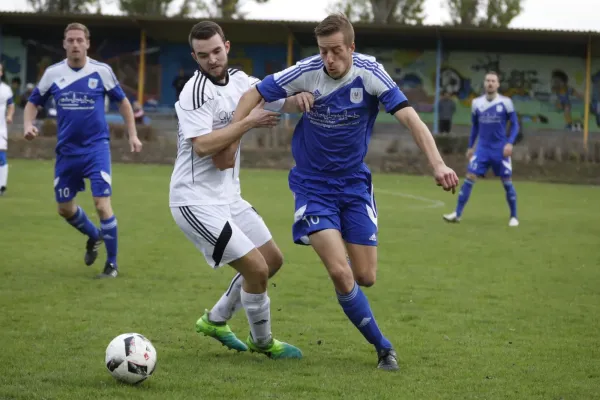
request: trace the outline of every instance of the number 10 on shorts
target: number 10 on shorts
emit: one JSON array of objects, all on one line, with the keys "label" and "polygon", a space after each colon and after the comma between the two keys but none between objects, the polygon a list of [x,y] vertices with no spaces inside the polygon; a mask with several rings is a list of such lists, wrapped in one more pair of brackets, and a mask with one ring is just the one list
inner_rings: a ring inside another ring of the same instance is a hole
[{"label": "number 10 on shorts", "polygon": [[68,198],[70,195],[70,189],[67,187],[63,188],[60,188],[57,190],[59,198]]},{"label": "number 10 on shorts", "polygon": [[318,216],[303,216],[302,220],[310,227],[319,224],[320,220]]}]

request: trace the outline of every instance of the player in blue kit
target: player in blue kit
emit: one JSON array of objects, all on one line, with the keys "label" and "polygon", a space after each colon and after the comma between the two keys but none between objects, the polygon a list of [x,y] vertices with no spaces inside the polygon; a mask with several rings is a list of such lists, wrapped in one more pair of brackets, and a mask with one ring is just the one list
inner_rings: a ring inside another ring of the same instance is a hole
[{"label": "player in blue kit", "polygon": [[[57,137],[54,188],[59,214],[70,224],[88,237],[84,260],[86,265],[92,265],[96,259],[98,248],[103,240],[106,246],[107,258],[103,271],[97,278],[116,277],[118,272],[117,259],[118,242],[117,221],[112,209],[110,198],[112,193],[111,180],[111,160],[109,130],[105,117],[105,95],[119,104],[119,110],[125,121],[129,134],[129,141],[132,153],[141,151],[142,144],[138,138],[132,108],[110,66],[91,59],[86,55],[90,45],[88,28],[81,24],[73,23],[67,26],[64,32],[63,46],[66,51],[66,59],[47,68],[30,97],[24,111],[24,134],[26,139],[33,140],[39,132],[33,123],[37,114],[37,106],[43,106],[51,95],[56,102],[58,131]],[[96,209],[100,219],[100,228],[96,227],[74,200],[77,192],[85,190],[84,177],[89,179]]]},{"label": "player in blue kit", "polygon": [[[472,100],[472,126],[467,155],[469,161],[466,178],[460,189],[456,211],[443,216],[444,220],[451,222],[459,222],[462,216],[463,210],[469,198],[477,176],[484,176],[491,166],[495,175],[502,179],[510,212],[509,226],[514,227],[519,225],[517,214],[516,192],[512,182],[512,167],[511,158],[513,147],[519,131],[519,124],[512,100],[498,93],[499,79],[497,72],[487,72],[484,83],[486,94]],[[509,121],[511,126],[510,133],[507,138],[506,126]],[[479,138],[476,150],[473,149],[478,136]]]},{"label": "player in blue kit", "polygon": [[385,109],[410,130],[415,140],[427,157],[438,185],[453,192],[458,183],[456,173],[444,164],[431,134],[395,83],[374,57],[355,53],[354,32],[352,25],[344,15],[334,14],[324,19],[314,30],[321,54],[303,60],[280,72],[270,75],[244,94],[234,114],[234,123],[244,118],[263,99],[270,102],[305,91],[313,93],[314,103],[303,114],[295,129],[292,141],[292,151],[296,164],[289,173],[289,186],[295,196],[295,221],[292,229],[294,242],[301,245],[311,245],[323,262],[333,282],[339,303],[347,316],[369,343],[373,344],[378,356],[377,367],[386,370],[399,370],[397,355],[391,343],[380,331],[365,295],[359,286],[372,286],[375,282],[377,265],[378,219],[371,174],[364,161],[373,127],[381,102]]}]

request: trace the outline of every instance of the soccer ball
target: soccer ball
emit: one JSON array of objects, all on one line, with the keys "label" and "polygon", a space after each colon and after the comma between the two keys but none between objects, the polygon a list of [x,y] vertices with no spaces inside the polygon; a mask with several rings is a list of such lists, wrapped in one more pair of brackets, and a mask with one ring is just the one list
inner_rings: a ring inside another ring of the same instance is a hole
[{"label": "soccer ball", "polygon": [[114,378],[119,381],[130,384],[136,384],[142,382],[152,375],[156,366],[157,358],[157,353],[152,343],[147,338],[140,334],[136,333],[126,333],[115,337],[109,344],[106,349],[105,364],[107,369]]}]

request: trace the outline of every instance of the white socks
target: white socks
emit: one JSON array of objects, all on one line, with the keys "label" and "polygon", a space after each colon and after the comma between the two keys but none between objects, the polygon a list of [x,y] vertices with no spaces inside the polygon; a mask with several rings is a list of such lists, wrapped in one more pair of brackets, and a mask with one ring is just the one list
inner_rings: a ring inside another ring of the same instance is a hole
[{"label": "white socks", "polygon": [[271,340],[270,299],[266,292],[259,294],[253,294],[245,292],[242,287],[244,279],[239,273],[234,276],[231,282],[228,289],[209,312],[209,321],[217,323],[226,322],[231,319],[234,313],[242,307],[245,309],[251,332],[254,343],[259,346],[268,344]]},{"label": "white socks", "polygon": [[1,187],[5,187],[7,186],[8,170],[8,164],[4,164],[6,165],[0,166],[0,189]]},{"label": "white socks", "polygon": [[209,320],[213,322],[225,322],[231,319],[234,313],[242,307],[241,298],[241,293],[240,293],[244,279],[239,272],[234,277],[231,282],[228,289],[213,307],[210,311],[209,316]]},{"label": "white socks", "polygon": [[252,294],[245,292],[242,287],[241,292],[241,301],[246,313],[250,327],[253,342],[258,346],[261,347],[269,344],[272,338],[271,333],[270,306],[270,299],[268,296],[266,291],[260,294]]}]

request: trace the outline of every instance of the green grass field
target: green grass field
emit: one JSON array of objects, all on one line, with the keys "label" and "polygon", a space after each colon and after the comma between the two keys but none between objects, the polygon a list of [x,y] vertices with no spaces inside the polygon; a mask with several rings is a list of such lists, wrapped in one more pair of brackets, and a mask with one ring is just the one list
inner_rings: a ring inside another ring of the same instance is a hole
[{"label": "green grass field", "polygon": [[[597,187],[567,186],[514,182],[518,192],[521,227],[510,229],[503,187],[493,179],[477,182],[460,226],[444,224],[440,215],[453,209],[456,198],[436,187],[430,178],[379,174],[374,177],[380,218],[379,281],[366,291],[381,329],[393,342],[401,359],[402,371],[391,373],[375,370],[376,356],[356,329],[346,320],[324,269],[311,249],[291,243],[292,197],[288,189],[286,171],[243,170],[242,192],[265,218],[286,258],[285,266],[269,285],[274,336],[297,345],[305,352],[301,361],[273,361],[261,355],[229,352],[212,339],[195,334],[194,321],[220,297],[234,272],[228,267],[213,272],[173,221],[167,204],[171,166],[114,165],[114,209],[119,222],[121,275],[115,280],[92,280],[104,262],[104,249],[93,268],[83,265],[85,238],[56,215],[52,186],[53,166],[52,162],[11,160],[8,195],[0,199],[0,399],[493,399],[600,399],[600,193]],[[148,336],[159,352],[156,374],[139,386],[131,387],[116,383],[104,367],[104,350],[113,336],[132,331]],[[244,313],[238,313],[230,325],[243,338],[248,333]],[[89,191],[77,198],[96,222]]]}]

